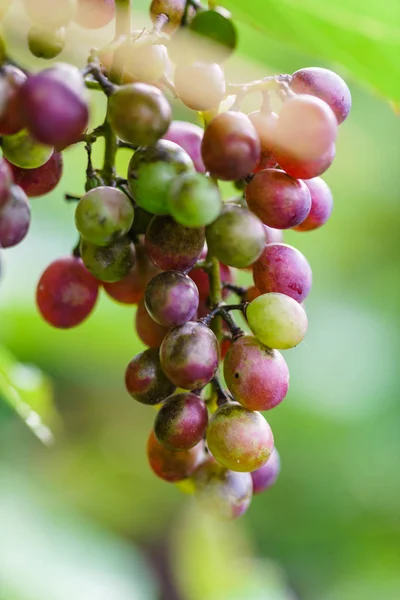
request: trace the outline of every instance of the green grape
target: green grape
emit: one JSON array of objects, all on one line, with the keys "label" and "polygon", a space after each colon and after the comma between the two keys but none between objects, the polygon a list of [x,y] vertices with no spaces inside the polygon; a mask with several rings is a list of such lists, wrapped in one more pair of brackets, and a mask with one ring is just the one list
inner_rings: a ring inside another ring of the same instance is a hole
[{"label": "green grape", "polygon": [[15,134],[3,137],[2,142],[2,148],[5,158],[14,165],[26,169],[31,169],[40,167],[48,161],[52,155],[54,148],[40,143],[33,139],[27,130],[22,130]]},{"label": "green grape", "polygon": [[284,294],[278,293],[268,293],[260,296],[253,300],[248,306],[246,310],[246,317],[251,330],[259,341],[270,348],[279,349],[289,349],[299,344],[303,339],[306,333],[308,324],[306,313],[302,306],[294,299]]},{"label": "green grape", "polygon": [[129,238],[125,237],[108,246],[99,246],[85,240],[81,239],[80,250],[81,256],[85,266],[96,278],[102,281],[111,283],[122,280],[128,274],[135,264],[135,249]]},{"label": "green grape", "polygon": [[137,150],[131,159],[128,170],[128,184],[137,204],[150,213],[160,215],[168,214],[167,193],[170,185],[176,176],[189,170],[194,171],[194,166],[190,157],[178,144],[165,140],[159,140],[156,144]]},{"label": "green grape", "polygon": [[219,190],[213,180],[199,173],[188,173],[176,178],[168,191],[168,205],[170,213],[178,223],[187,227],[201,227],[210,224],[217,218],[221,211],[222,207],[222,203]]},{"label": "green grape", "polygon": [[34,25],[33,24],[28,33],[28,44],[30,52],[35,56],[39,58],[48,59],[54,58],[60,54],[64,48],[66,37],[66,31],[64,27],[54,30]]},{"label": "green grape", "polygon": [[115,188],[107,186],[102,186],[93,189],[88,192],[82,197],[77,206],[75,216],[76,227],[84,239],[99,246],[106,246],[128,233],[132,225],[134,218],[134,210],[130,201],[123,192]]}]

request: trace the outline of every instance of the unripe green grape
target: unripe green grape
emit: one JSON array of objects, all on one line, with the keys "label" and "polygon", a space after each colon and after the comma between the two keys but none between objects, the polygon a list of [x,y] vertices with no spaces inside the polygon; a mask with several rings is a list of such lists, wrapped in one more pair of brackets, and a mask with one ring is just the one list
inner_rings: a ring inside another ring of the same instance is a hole
[{"label": "unripe green grape", "polygon": [[[127,51],[126,62],[124,66],[124,78],[127,76],[133,80],[148,83],[156,82],[164,75],[168,73],[170,66],[167,49],[165,45],[151,43],[140,30],[137,39],[132,42]],[[149,39],[150,33],[147,37]]]},{"label": "unripe green grape", "polygon": [[194,165],[188,154],[178,144],[165,140],[159,140],[156,144],[138,149],[131,159],[128,170],[128,184],[137,204],[150,213],[159,215],[168,214],[167,193],[170,185],[179,174],[188,171],[194,171]]},{"label": "unripe green grape", "polygon": [[2,144],[3,153],[9,162],[19,167],[28,169],[41,167],[49,160],[53,153],[54,149],[47,145],[42,144],[33,139],[27,130],[22,130],[13,135],[3,137]]},{"label": "unripe green grape", "polygon": [[268,347],[276,349],[289,349],[299,344],[303,339],[306,333],[308,325],[307,316],[302,306],[294,299],[284,294],[278,293],[267,293],[258,297],[251,302],[246,309],[246,317],[251,330],[258,340]]},{"label": "unripe green grape", "polygon": [[168,207],[170,213],[178,223],[187,227],[200,227],[211,224],[217,218],[221,211],[222,207],[221,196],[218,188],[213,180],[199,173],[187,173],[175,179],[168,191]]},{"label": "unripe green grape", "polygon": [[226,90],[226,84],[224,74],[221,68],[218,64],[210,64],[196,63],[188,65],[179,65],[176,69],[174,78],[174,82],[177,95],[185,105],[193,110],[200,111],[205,111],[217,108],[224,98]]},{"label": "unripe green grape", "polygon": [[23,0],[23,5],[28,18],[34,23],[42,26],[57,27],[64,26],[70,23],[74,16],[76,9],[77,0]]},{"label": "unripe green grape", "polygon": [[105,246],[122,237],[130,231],[134,218],[134,210],[130,201],[123,192],[115,188],[107,186],[101,186],[91,190],[84,195],[79,202],[76,209],[75,218],[76,227],[84,239],[99,246]]},{"label": "unripe green grape", "polygon": [[39,58],[48,59],[54,58],[60,54],[64,48],[66,37],[66,31],[64,27],[57,29],[49,29],[39,26],[33,25],[28,32],[28,44],[30,52],[35,56]]},{"label": "unripe green grape", "polygon": [[81,240],[80,249],[82,259],[87,270],[93,274],[97,279],[107,282],[115,282],[124,278],[134,266],[135,262],[135,249],[129,238],[125,237],[108,246],[97,246],[83,239]]}]

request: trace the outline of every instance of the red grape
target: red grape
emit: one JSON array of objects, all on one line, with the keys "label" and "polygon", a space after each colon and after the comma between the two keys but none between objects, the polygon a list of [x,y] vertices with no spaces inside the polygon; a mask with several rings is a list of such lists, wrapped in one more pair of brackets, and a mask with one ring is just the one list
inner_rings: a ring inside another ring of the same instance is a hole
[{"label": "red grape", "polygon": [[202,128],[197,125],[188,122],[180,121],[173,121],[163,138],[175,143],[182,147],[189,155],[193,162],[197,171],[203,173],[206,171],[201,155],[201,144],[204,132]]},{"label": "red grape", "polygon": [[16,166],[11,163],[8,163],[13,173],[15,182],[24,190],[28,197],[36,197],[48,194],[57,186],[61,178],[63,170],[63,159],[61,153],[54,152],[49,160],[45,164],[40,167],[32,169],[24,169]]},{"label": "red grape", "polygon": [[308,231],[316,229],[322,226],[329,218],[332,212],[333,206],[333,199],[331,191],[325,181],[318,177],[305,181],[305,182],[311,194],[311,209],[309,214],[303,222],[295,228],[298,231]]},{"label": "red grape", "polygon": [[3,204],[0,211],[0,247],[6,248],[14,246],[20,243],[25,237],[29,229],[31,217],[28,199],[24,191],[18,186],[12,185],[9,190],[8,196],[6,200]]},{"label": "red grape", "polygon": [[159,347],[163,341],[166,335],[169,331],[169,329],[158,324],[151,318],[146,309],[143,298],[139,301],[135,316],[135,326],[137,335],[144,344],[150,347]]},{"label": "red grape", "polygon": [[203,456],[204,449],[203,442],[193,448],[181,451],[170,450],[158,442],[153,430],[148,440],[147,447],[147,454],[150,466],[154,473],[163,480],[170,482],[176,482],[181,481],[189,477],[200,463]]},{"label": "red grape", "polygon": [[280,167],[289,175],[295,178],[308,179],[315,177],[322,174],[330,167],[334,160],[336,152],[336,145],[333,143],[326,153],[317,159],[311,160],[305,160],[301,158],[298,158],[278,149],[275,150],[276,157]]},{"label": "red grape", "polygon": [[25,114],[21,111],[19,91],[27,79],[26,75],[18,68],[13,65],[3,65],[0,77],[4,84],[4,107],[0,115],[0,135],[11,135],[16,133],[25,127]]},{"label": "red grape", "polygon": [[277,114],[272,112],[268,113],[265,113],[261,111],[256,111],[248,115],[248,116],[255,128],[260,140],[261,148],[261,153],[260,160],[254,171],[255,172],[268,168],[272,168],[276,166],[277,162],[274,152],[275,131],[279,118]]},{"label": "red grape", "polygon": [[189,276],[177,271],[167,271],[156,275],[149,283],[146,289],[144,298],[146,308],[150,315],[156,322],[165,327],[174,327],[182,324],[190,320],[195,314],[198,308],[199,300],[199,295],[197,287],[193,281]]},{"label": "red grape", "polygon": [[125,372],[125,384],[128,392],[136,401],[149,405],[155,405],[163,401],[175,391],[175,386],[167,379],[162,370],[160,364],[158,348],[149,348],[132,359],[128,365]]},{"label": "red grape", "polygon": [[154,426],[154,432],[159,442],[171,450],[187,450],[194,447],[204,438],[208,422],[208,412],[205,403],[198,395],[191,393],[181,393],[166,399],[157,415]]},{"label": "red grape", "polygon": [[9,195],[10,188],[13,182],[13,176],[12,171],[10,167],[10,163],[1,157],[0,158],[0,209],[7,200]]}]

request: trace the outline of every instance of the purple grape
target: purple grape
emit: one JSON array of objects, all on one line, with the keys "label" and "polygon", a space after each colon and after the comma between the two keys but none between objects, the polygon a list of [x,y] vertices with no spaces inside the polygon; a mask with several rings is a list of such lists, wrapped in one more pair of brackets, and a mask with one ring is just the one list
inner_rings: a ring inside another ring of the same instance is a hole
[{"label": "purple grape", "polygon": [[0,211],[0,246],[5,248],[14,246],[21,242],[27,234],[30,224],[31,217],[28,199],[24,191],[18,186],[12,185],[7,199]]},{"label": "purple grape", "polygon": [[1,157],[0,158],[0,208],[5,204],[8,198],[11,185],[12,185],[13,181],[12,173],[8,162]]},{"label": "purple grape", "polygon": [[213,377],[217,371],[219,360],[219,347],[217,339],[212,331],[204,323],[191,321],[174,329],[166,335],[160,349],[160,358],[163,371],[174,384],[186,390],[192,390],[204,387]]},{"label": "purple grape", "polygon": [[188,228],[175,222],[173,218],[168,216],[155,216],[151,221],[146,232],[145,239],[145,244],[148,255],[151,261],[162,270],[166,271],[170,270],[185,271],[190,269],[197,261],[203,249],[205,240],[205,232],[204,228]]},{"label": "purple grape", "polygon": [[135,326],[136,332],[140,340],[146,345],[153,348],[158,348],[161,344],[169,330],[169,329],[162,326],[157,323],[151,318],[146,309],[143,298],[139,301],[135,317]]},{"label": "purple grape", "polygon": [[191,319],[195,314],[198,308],[199,300],[199,292],[194,282],[189,276],[177,271],[167,271],[156,275],[149,283],[146,289],[144,297],[146,308],[152,318],[158,323],[166,327],[175,327],[183,324]]},{"label": "purple grape", "polygon": [[330,188],[322,178],[316,177],[305,182],[311,194],[311,199],[312,203],[310,212],[306,219],[299,225],[294,228],[298,231],[310,231],[318,228],[325,224],[331,215],[333,207],[333,197]]},{"label": "purple grape", "polygon": [[179,451],[173,450],[169,450],[158,441],[153,430],[149,437],[147,445],[147,454],[149,463],[151,468],[156,475],[167,482],[177,482],[189,478],[202,460],[204,455],[204,446],[203,442],[188,450]]},{"label": "purple grape", "polygon": [[159,442],[169,449],[174,450],[187,450],[194,447],[204,438],[208,422],[208,412],[205,403],[198,395],[191,393],[182,393],[167,398],[158,413],[154,425],[154,432]]},{"label": "purple grape", "polygon": [[164,374],[161,368],[158,348],[149,348],[132,359],[128,365],[125,372],[125,383],[127,390],[132,397],[139,402],[149,405],[154,405],[163,401],[175,391],[175,386],[167,378]]},{"label": "purple grape", "polygon": [[312,281],[312,272],[309,263],[302,253],[295,248],[286,244],[278,243],[266,244],[263,252],[257,261],[253,264],[253,272],[254,282],[257,288],[263,293],[276,292],[286,294],[301,303],[307,297],[311,289]]},{"label": "purple grape", "polygon": [[350,90],[345,82],[339,75],[332,71],[327,69],[316,67],[310,67],[301,69],[293,73],[290,87],[294,92],[302,94],[310,94],[319,98],[326,102],[333,111],[336,116],[338,123],[341,124],[347,117],[350,111],[352,102]]},{"label": "purple grape", "polygon": [[275,483],[280,472],[280,457],[275,447],[271,455],[266,464],[259,469],[251,473],[251,475],[253,486],[253,494],[258,494],[271,487]]},{"label": "purple grape", "polygon": [[4,65],[1,72],[0,79],[4,84],[4,106],[0,116],[0,135],[11,135],[16,133],[23,129],[25,125],[24,115],[20,107],[20,98],[19,91],[27,79],[26,75],[18,68],[13,65]]},{"label": "purple grape", "polygon": [[283,152],[278,149],[275,150],[276,158],[281,169],[283,170],[289,175],[295,178],[305,179],[306,180],[320,175],[326,171],[333,163],[336,153],[336,145],[333,143],[326,153],[314,160],[304,160],[291,155],[287,152]]},{"label": "purple grape", "polygon": [[197,125],[188,122],[180,121],[173,121],[163,138],[175,143],[182,147],[188,154],[192,160],[197,171],[203,173],[206,171],[201,155],[201,144],[204,132],[202,128]]}]

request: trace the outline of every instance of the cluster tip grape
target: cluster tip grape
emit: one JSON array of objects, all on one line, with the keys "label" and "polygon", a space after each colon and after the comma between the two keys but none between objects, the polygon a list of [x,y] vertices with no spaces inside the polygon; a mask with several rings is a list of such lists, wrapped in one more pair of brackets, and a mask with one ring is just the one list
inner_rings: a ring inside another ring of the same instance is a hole
[{"label": "cluster tip grape", "polygon": [[[62,178],[64,151],[82,142],[87,152],[86,185],[79,197],[67,196],[68,201],[76,201],[75,222],[79,240],[71,240],[72,253],[54,260],[40,277],[35,295],[39,313],[49,325],[65,330],[81,324],[93,311],[101,292],[120,304],[135,306],[134,327],[146,350],[131,359],[125,370],[125,386],[132,399],[158,410],[147,443],[148,464],[157,476],[172,484],[190,479],[198,502],[223,518],[234,519],[245,513],[253,497],[274,485],[281,467],[272,431],[262,412],[278,407],[289,391],[289,369],[281,351],[295,347],[303,341],[308,323],[304,303],[312,287],[312,270],[304,254],[283,241],[283,230],[312,231],[324,225],[332,213],[333,201],[329,187],[320,177],[334,161],[338,126],[347,118],[351,105],[350,91],[341,77],[328,69],[312,67],[239,85],[226,81],[224,65],[237,45],[237,29],[225,11],[206,9],[200,2],[181,0],[152,0],[149,27],[139,31],[131,28],[130,0],[22,0],[30,24],[27,39],[30,52],[44,61],[55,58],[67,43],[71,22],[80,28],[99,29],[115,20],[116,40],[92,52],[85,68],[54,61],[35,73],[18,66],[4,49],[0,72],[0,245],[3,250],[21,243],[29,230],[33,198],[51,193]],[[89,87],[108,97],[104,122],[91,129]],[[202,116],[205,126],[173,119],[171,96]],[[262,92],[260,109],[247,114],[240,109],[244,96]],[[127,172],[117,173],[116,156],[121,148],[132,153]],[[97,166],[92,163],[92,145],[104,139],[104,165]],[[253,284],[244,288],[235,284],[236,268],[252,272]],[[233,196],[225,199],[217,182],[231,182]],[[237,98],[229,110],[223,102],[229,95]],[[11,3],[0,2],[1,19]],[[242,330],[234,315],[242,316]],[[238,299],[229,304],[232,293]]]}]

